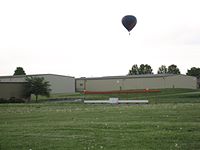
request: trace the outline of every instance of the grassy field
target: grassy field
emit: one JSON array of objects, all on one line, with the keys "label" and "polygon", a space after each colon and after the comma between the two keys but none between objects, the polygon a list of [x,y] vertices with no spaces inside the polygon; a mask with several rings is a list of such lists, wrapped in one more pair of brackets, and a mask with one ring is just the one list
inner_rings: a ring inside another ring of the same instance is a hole
[{"label": "grassy field", "polygon": [[[117,97],[120,99],[147,99],[149,100],[151,104],[160,103],[200,103],[200,90],[186,89],[164,89],[160,91],[162,92],[150,93],[146,93],[120,94],[96,94],[86,95],[78,93],[74,94],[54,94],[49,97],[50,98],[44,97],[39,97],[40,101],[43,102],[48,100],[49,99],[77,99],[96,100],[107,100],[111,97]],[[32,98],[33,102],[35,99],[34,95]]]},{"label": "grassy field", "polygon": [[[92,105],[77,103],[53,103],[42,101],[38,104],[34,103],[26,104],[0,104],[0,150],[53,150],[80,149],[84,150],[93,149],[111,149],[115,150],[150,149],[154,150],[157,149],[186,149],[200,149],[200,94],[198,90],[188,90],[176,89],[172,90],[166,89],[159,93],[132,94],[114,95],[88,95],[84,97],[87,99],[92,99],[96,98],[100,99],[104,99],[110,96],[122,99],[148,98],[151,104],[143,105]],[[70,95],[62,94],[64,95],[53,95],[52,98],[60,98],[64,97],[73,98],[80,98],[84,96],[80,94]]]}]

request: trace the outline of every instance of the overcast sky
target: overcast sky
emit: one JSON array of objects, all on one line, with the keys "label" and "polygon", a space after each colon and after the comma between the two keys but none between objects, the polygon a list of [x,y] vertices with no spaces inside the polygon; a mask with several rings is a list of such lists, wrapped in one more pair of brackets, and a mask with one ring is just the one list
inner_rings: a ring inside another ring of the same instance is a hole
[{"label": "overcast sky", "polygon": [[[48,73],[81,77],[111,76],[118,75],[126,75],[133,64],[149,64],[153,68],[153,72],[157,73],[158,68],[162,65],[168,66],[172,64],[176,64],[183,75],[192,67],[200,67],[200,0],[166,0],[164,1],[158,0],[68,0],[2,0],[0,2],[0,75],[13,75],[15,69],[19,66],[24,68],[26,74],[39,74]],[[130,36],[121,23],[121,18],[126,15],[134,15],[137,19],[137,23]]]}]

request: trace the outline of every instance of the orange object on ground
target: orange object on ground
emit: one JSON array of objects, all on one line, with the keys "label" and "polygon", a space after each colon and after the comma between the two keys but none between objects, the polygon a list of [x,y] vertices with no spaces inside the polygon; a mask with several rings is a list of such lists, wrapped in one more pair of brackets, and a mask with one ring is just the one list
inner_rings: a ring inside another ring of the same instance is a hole
[{"label": "orange object on ground", "polygon": [[86,94],[120,94],[123,93],[121,94],[134,93],[149,93],[156,92],[160,92],[160,90],[143,89],[141,90],[126,90],[112,91],[84,91],[81,93]]}]

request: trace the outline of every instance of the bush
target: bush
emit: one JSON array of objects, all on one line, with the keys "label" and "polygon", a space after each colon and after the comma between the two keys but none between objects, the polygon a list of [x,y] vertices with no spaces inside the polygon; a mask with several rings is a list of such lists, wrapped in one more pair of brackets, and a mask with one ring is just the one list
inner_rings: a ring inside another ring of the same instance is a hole
[{"label": "bush", "polygon": [[2,98],[0,98],[0,103],[23,103],[26,101],[23,99],[18,98],[12,97],[8,99]]}]

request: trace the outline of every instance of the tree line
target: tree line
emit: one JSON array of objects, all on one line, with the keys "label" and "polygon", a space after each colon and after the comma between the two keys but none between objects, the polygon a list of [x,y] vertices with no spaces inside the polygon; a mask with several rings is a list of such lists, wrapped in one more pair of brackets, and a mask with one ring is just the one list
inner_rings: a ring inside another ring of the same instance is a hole
[{"label": "tree line", "polygon": [[[153,70],[151,66],[147,64],[142,64],[139,66],[136,64],[134,64],[130,70],[129,69],[128,75],[136,75],[149,74],[153,74]],[[173,64],[169,66],[168,67],[164,65],[161,65],[158,69],[157,74],[181,74],[180,69],[176,66],[178,65]],[[186,75],[193,76],[198,77],[196,78],[200,78],[200,68],[193,67],[189,69],[188,68]]]},{"label": "tree line", "polygon": [[[153,74],[153,70],[151,66],[147,64],[142,64],[139,66],[136,64],[134,64],[130,70],[129,69],[128,75],[136,75],[149,74]],[[180,69],[176,66],[178,65],[173,64],[169,66],[168,67],[164,65],[161,65],[158,69],[157,74],[181,74]],[[200,68],[195,67],[191,67],[193,68],[188,69],[186,75],[198,77],[196,78],[200,78]],[[17,67],[15,71],[14,70],[14,75],[26,75],[26,74],[23,68],[21,67]]]}]

